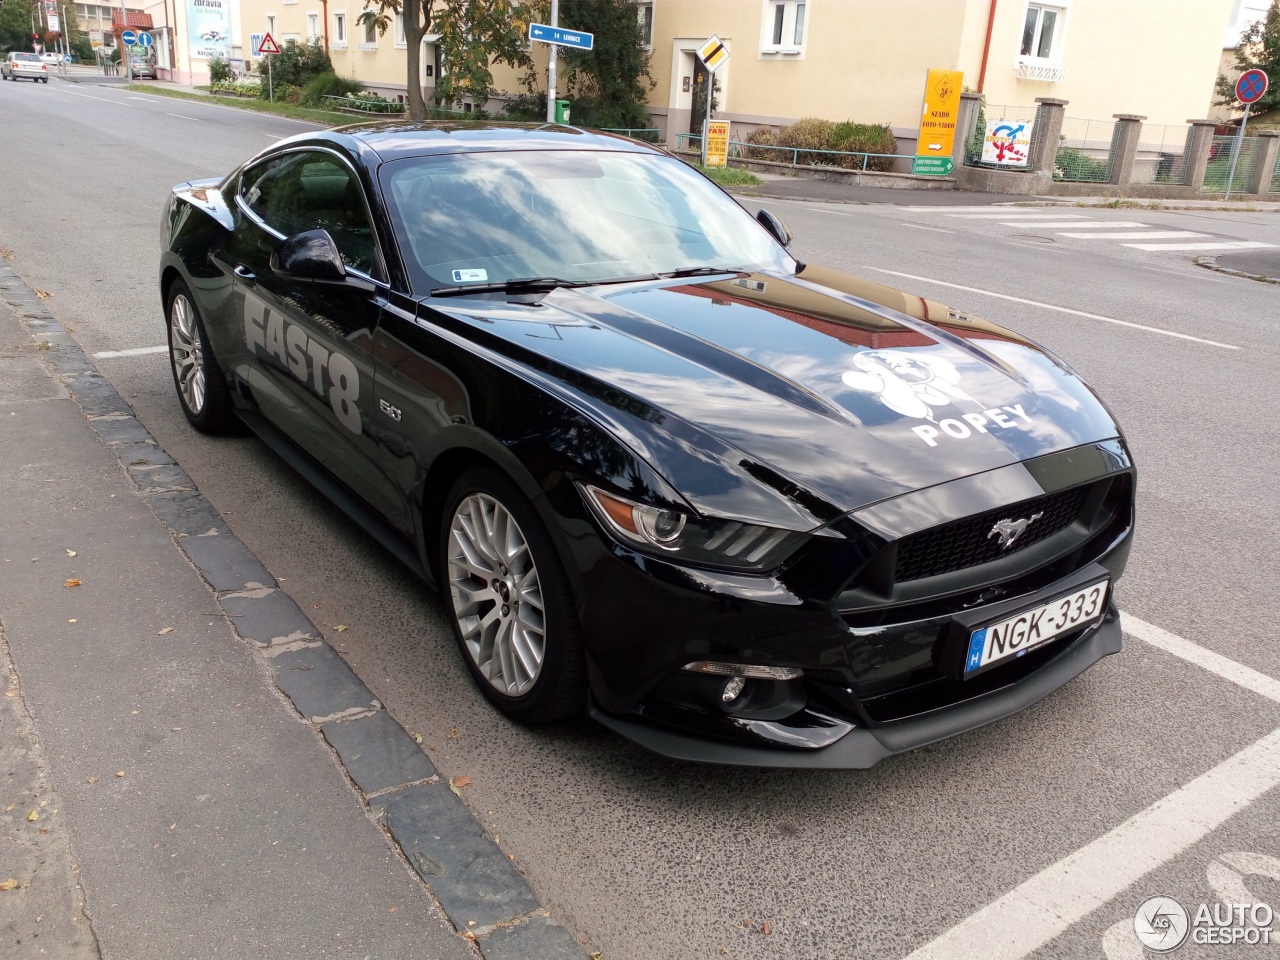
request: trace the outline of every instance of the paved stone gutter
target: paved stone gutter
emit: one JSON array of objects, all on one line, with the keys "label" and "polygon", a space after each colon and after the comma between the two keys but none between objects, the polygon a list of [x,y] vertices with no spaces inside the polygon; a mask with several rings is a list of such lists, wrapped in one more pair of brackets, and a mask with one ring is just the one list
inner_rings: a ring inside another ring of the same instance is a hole
[{"label": "paved stone gutter", "polygon": [[584,960],[588,953],[542,906],[523,875],[437,771],[416,740],[388,712],[251,551],[234,534],[210,502],[137,419],[129,405],[11,266],[0,261],[0,296],[17,310],[49,373],[64,386],[102,442],[112,449],[143,499],[204,578],[236,634],[257,651],[278,689],[331,748],[367,807],[443,909],[460,936],[472,941],[487,960]]}]

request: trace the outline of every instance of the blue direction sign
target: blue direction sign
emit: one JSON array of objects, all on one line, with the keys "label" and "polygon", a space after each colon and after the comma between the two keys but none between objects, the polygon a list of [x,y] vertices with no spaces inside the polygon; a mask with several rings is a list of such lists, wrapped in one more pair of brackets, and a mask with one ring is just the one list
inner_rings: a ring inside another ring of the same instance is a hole
[{"label": "blue direction sign", "polygon": [[138,34],[137,40],[138,44],[144,47],[151,47],[153,44],[153,39],[152,35],[146,32],[142,32]]},{"label": "blue direction sign", "polygon": [[129,47],[137,44],[137,34],[132,30],[125,30],[121,35],[122,42]]},{"label": "blue direction sign", "polygon": [[71,63],[73,59],[70,54],[63,54],[63,61],[66,63]]},{"label": "blue direction sign", "polygon": [[1235,90],[1237,98],[1241,103],[1250,104],[1256,102],[1264,96],[1268,87],[1268,78],[1266,73],[1259,69],[1250,69],[1241,74],[1236,83]]},{"label": "blue direction sign", "polygon": [[564,46],[584,50],[592,50],[595,36],[590,32],[571,31],[542,24],[530,23],[528,33],[529,39],[556,45]]}]

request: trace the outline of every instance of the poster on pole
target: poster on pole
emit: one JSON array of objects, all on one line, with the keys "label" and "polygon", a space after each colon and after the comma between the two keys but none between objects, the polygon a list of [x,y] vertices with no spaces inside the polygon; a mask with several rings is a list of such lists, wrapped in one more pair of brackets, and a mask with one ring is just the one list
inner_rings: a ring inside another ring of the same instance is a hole
[{"label": "poster on pole", "polygon": [[47,27],[49,32],[60,34],[61,32],[59,15],[50,13],[46,15],[47,21]]},{"label": "poster on pole", "polygon": [[730,126],[730,121],[707,121],[707,142],[706,165],[710,167],[726,167],[727,163]]},{"label": "poster on pole", "polygon": [[190,56],[194,59],[209,60],[216,56],[229,60],[230,50],[230,27],[229,0],[187,0],[187,31]]},{"label": "poster on pole", "polygon": [[988,118],[985,124],[981,162],[1012,168],[1025,168],[1027,164],[1034,121],[1001,120]]}]

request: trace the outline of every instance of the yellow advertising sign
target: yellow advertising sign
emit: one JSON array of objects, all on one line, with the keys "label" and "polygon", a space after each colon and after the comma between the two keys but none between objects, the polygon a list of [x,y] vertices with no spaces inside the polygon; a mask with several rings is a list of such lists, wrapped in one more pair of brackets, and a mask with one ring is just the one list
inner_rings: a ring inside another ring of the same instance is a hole
[{"label": "yellow advertising sign", "polygon": [[730,125],[730,121],[707,121],[707,138],[706,163],[707,167],[727,167],[727,160]]},{"label": "yellow advertising sign", "polygon": [[927,74],[917,150],[917,157],[949,157],[953,149],[963,83],[963,71],[930,69]]}]

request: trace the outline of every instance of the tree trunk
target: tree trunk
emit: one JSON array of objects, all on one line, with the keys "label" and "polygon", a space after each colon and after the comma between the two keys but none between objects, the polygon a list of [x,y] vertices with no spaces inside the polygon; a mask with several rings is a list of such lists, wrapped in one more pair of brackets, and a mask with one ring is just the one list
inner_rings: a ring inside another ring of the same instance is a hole
[{"label": "tree trunk", "polygon": [[431,20],[431,0],[403,0],[403,16],[407,50],[407,103],[409,120],[422,121],[426,119],[426,104],[422,94],[421,73],[421,55],[422,41],[430,26]]}]

